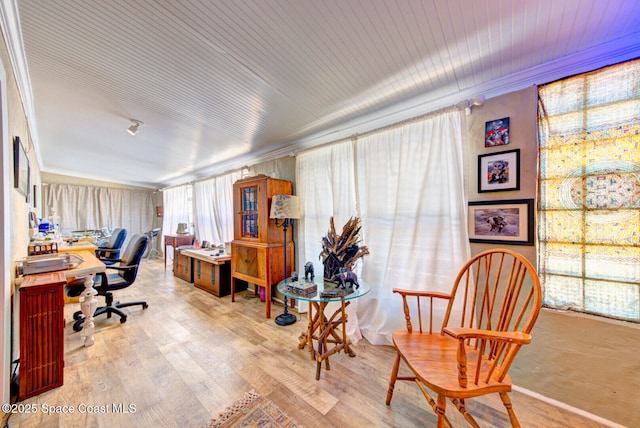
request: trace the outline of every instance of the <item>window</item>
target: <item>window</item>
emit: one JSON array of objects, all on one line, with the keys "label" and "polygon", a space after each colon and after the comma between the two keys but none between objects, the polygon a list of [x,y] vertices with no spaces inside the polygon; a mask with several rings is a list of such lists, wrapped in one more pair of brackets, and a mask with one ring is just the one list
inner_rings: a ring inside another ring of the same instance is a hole
[{"label": "window", "polygon": [[544,304],[549,307],[572,310],[636,322],[640,322],[640,61],[636,60],[544,85],[539,92],[540,181],[539,208],[539,270],[544,292]]}]

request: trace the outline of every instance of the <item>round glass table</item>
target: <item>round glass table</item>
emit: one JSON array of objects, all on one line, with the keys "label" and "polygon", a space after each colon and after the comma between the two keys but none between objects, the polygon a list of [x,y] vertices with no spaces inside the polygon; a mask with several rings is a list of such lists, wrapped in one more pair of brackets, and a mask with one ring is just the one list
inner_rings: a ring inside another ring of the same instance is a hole
[{"label": "round glass table", "polygon": [[[286,279],[277,284],[277,288],[279,292],[288,298],[308,302],[308,326],[306,331],[302,333],[298,349],[302,349],[308,344],[311,359],[316,361],[316,379],[319,380],[323,360],[325,364],[325,369],[330,371],[329,357],[338,352],[343,351],[351,357],[355,357],[355,353],[350,347],[350,341],[346,333],[346,324],[348,316],[346,309],[351,301],[367,294],[371,289],[370,284],[358,277],[358,286],[347,285],[343,288],[338,284],[320,279],[316,281],[309,281],[305,280],[293,281]],[[333,302],[338,303],[339,307],[328,317],[325,311],[328,305]]]}]

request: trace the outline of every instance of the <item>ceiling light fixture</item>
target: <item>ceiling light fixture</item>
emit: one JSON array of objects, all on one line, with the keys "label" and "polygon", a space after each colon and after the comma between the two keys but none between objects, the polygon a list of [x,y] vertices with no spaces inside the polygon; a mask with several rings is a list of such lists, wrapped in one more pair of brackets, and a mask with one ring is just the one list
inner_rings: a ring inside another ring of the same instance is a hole
[{"label": "ceiling light fixture", "polygon": [[133,124],[129,127],[128,127],[127,131],[130,135],[135,136],[140,126],[143,125],[143,122],[135,119],[130,119]]},{"label": "ceiling light fixture", "polygon": [[477,106],[481,106],[485,103],[486,99],[486,97],[482,95],[480,95],[474,99],[466,101],[466,105],[465,109],[466,115],[470,115],[472,110],[472,107]]}]

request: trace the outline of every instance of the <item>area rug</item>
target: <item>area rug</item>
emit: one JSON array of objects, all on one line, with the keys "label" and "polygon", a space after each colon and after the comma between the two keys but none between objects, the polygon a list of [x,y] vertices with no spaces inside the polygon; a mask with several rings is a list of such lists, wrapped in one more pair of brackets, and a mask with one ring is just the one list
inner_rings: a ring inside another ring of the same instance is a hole
[{"label": "area rug", "polygon": [[208,425],[208,428],[224,428],[247,427],[276,428],[303,428],[303,426],[298,424],[295,420],[290,417],[273,403],[254,390],[250,390],[240,399],[230,406],[216,418],[211,420]]}]

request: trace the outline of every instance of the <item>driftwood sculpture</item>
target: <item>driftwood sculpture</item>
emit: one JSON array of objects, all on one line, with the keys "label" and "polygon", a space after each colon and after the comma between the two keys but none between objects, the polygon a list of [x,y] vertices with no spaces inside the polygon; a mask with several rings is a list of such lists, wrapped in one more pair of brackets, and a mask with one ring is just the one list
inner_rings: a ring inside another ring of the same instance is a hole
[{"label": "driftwood sculpture", "polygon": [[360,246],[359,234],[361,229],[360,219],[356,217],[350,218],[344,226],[340,235],[338,235],[335,229],[333,216],[330,220],[330,226],[327,235],[322,238],[322,251],[319,256],[324,265],[324,278],[331,280],[335,275],[339,273],[341,268],[352,269],[357,261],[362,257],[369,254],[367,246]]}]

